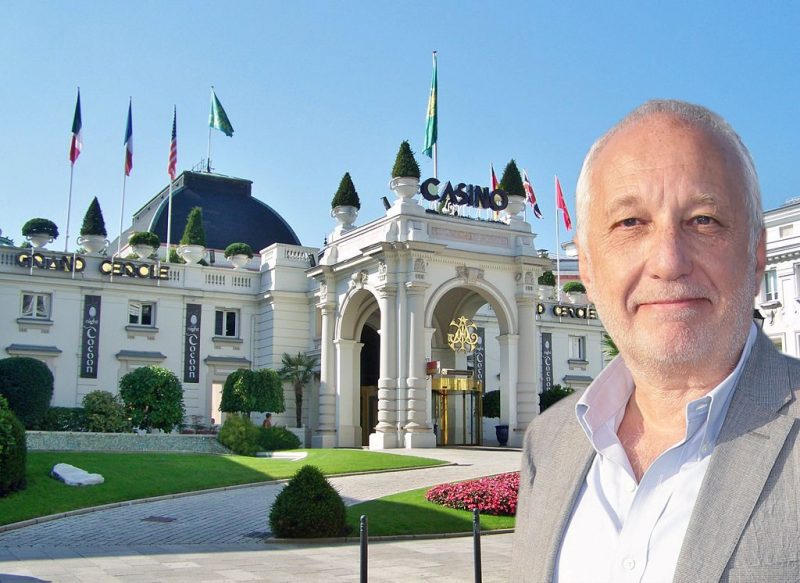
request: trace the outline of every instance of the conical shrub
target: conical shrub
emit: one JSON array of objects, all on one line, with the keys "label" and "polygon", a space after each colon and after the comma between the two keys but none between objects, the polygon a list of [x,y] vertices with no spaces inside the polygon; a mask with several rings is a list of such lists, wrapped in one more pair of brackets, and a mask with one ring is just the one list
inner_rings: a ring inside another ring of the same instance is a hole
[{"label": "conical shrub", "polygon": [[500,183],[500,188],[504,190],[508,195],[525,196],[525,192],[520,172],[519,171],[514,159],[512,159],[505,168]]},{"label": "conical shrub", "polygon": [[282,538],[323,538],[344,536],[347,530],[345,505],[341,497],[316,466],[306,465],[300,469],[276,498],[269,513],[269,524],[273,535]]}]

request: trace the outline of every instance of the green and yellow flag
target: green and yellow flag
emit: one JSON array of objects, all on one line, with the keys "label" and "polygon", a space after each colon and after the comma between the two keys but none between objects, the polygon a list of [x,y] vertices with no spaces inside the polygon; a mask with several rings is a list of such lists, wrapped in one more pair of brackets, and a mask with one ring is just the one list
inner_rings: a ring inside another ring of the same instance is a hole
[{"label": "green and yellow flag", "polygon": [[435,50],[433,53],[433,72],[427,112],[427,118],[425,138],[423,149],[423,153],[429,157],[433,158],[433,146],[437,143],[438,133],[437,94],[437,54]]},{"label": "green and yellow flag", "polygon": [[228,137],[232,137],[234,131],[225,111],[212,88],[211,109],[209,119],[209,126],[214,129],[221,131]]}]

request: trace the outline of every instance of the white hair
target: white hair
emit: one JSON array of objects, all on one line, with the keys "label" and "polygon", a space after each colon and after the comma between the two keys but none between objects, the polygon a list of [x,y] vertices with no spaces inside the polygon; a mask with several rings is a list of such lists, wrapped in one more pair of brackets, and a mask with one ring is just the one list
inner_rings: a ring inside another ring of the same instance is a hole
[{"label": "white hair", "polygon": [[736,156],[744,179],[745,207],[749,230],[749,253],[754,254],[763,229],[763,215],[760,189],[756,170],[751,155],[739,136],[726,120],[717,114],[702,106],[678,100],[650,100],[635,109],[609,130],[593,144],[586,156],[578,180],[576,190],[577,224],[578,242],[586,250],[586,228],[590,214],[591,184],[593,176],[593,167],[597,157],[612,137],[622,130],[632,126],[653,115],[664,114],[674,117],[687,125],[705,130],[718,137],[732,148]]}]

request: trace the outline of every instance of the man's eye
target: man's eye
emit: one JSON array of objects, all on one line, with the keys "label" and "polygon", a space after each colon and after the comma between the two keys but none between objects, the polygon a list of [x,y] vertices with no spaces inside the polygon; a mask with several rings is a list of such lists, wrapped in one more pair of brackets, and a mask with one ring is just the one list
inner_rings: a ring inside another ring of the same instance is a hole
[{"label": "man's eye", "polygon": [[699,225],[709,225],[713,223],[714,219],[708,216],[702,215],[694,218],[694,222]]},{"label": "man's eye", "polygon": [[619,222],[619,225],[625,227],[633,227],[639,224],[639,220],[635,218],[628,218]]}]

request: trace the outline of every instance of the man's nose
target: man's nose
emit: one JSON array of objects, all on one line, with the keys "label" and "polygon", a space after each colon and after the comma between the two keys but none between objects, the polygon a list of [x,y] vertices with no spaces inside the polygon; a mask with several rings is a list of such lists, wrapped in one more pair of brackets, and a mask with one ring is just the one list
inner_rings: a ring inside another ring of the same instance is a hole
[{"label": "man's nose", "polygon": [[688,241],[679,228],[671,227],[657,227],[652,234],[647,259],[647,270],[651,277],[670,281],[675,280],[690,273],[692,269],[692,259]]}]

